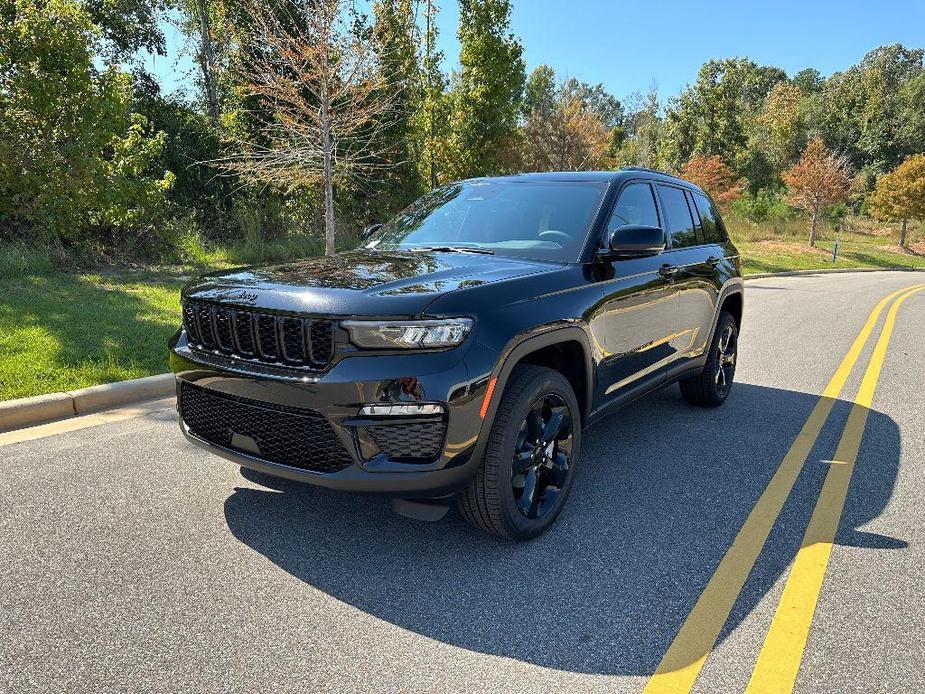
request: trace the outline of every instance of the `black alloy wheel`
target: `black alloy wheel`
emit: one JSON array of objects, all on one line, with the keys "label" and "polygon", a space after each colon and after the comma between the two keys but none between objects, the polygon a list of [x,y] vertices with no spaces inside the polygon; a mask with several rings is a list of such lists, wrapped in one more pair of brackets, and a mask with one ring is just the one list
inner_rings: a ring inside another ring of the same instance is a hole
[{"label": "black alloy wheel", "polygon": [[721,312],[719,316],[704,368],[694,375],[679,382],[680,389],[683,396],[689,403],[697,406],[714,407],[721,405],[727,397],[732,387],[737,363],[738,327],[735,318],[727,312]]},{"label": "black alloy wheel", "polygon": [[515,446],[511,471],[511,486],[517,507],[526,518],[535,519],[545,515],[556,506],[557,499],[562,492],[571,466],[571,455],[573,439],[572,423],[568,407],[562,398],[553,393],[547,393],[535,401],[522,422]]},{"label": "black alloy wheel", "polygon": [[737,338],[735,326],[727,323],[719,336],[718,347],[715,360],[715,374],[714,378],[718,393],[725,397],[732,385],[736,362]]},{"label": "black alloy wheel", "polygon": [[517,365],[511,373],[494,414],[485,448],[484,458],[468,486],[457,496],[457,510],[473,526],[504,539],[522,541],[538,536],[556,521],[574,484],[581,443],[581,412],[572,387],[563,374],[551,368],[532,365]]}]

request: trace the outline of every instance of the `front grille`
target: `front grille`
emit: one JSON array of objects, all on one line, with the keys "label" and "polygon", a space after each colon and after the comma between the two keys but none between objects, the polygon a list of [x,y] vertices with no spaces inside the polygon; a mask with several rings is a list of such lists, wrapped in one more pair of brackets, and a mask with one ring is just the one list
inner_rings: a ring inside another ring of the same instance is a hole
[{"label": "front grille", "polygon": [[[280,406],[212,391],[183,382],[180,393],[180,411],[182,418],[193,434],[210,443],[256,456],[263,460],[315,472],[330,473],[345,469],[352,463],[351,457],[324,416],[313,410]],[[259,453],[248,447],[241,446],[249,438],[259,448]]]},{"label": "front grille", "polygon": [[366,427],[379,449],[389,457],[395,459],[406,458],[429,459],[435,458],[439,453],[443,443],[446,426],[444,421],[440,420],[432,422],[425,422],[406,424],[398,423]]},{"label": "front grille", "polygon": [[318,370],[326,368],[334,357],[334,322],[327,319],[312,319],[281,316],[237,308],[229,308],[202,302],[185,302],[183,306],[183,324],[191,346],[260,362]]}]

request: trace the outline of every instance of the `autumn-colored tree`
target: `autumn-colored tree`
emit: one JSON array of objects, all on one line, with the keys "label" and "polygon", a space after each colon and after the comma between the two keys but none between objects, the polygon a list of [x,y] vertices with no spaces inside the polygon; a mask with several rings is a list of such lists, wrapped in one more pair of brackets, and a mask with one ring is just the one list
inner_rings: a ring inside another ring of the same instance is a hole
[{"label": "autumn-colored tree", "polygon": [[242,91],[268,115],[258,123],[255,133],[235,143],[237,153],[221,162],[233,170],[253,180],[289,191],[304,190],[321,183],[324,191],[326,255],[335,254],[334,201],[334,182],[356,183],[372,172],[388,167],[388,143],[384,135],[391,130],[398,93],[384,89],[389,77],[382,72],[383,56],[374,43],[357,35],[350,23],[347,0],[244,0],[242,5],[251,26],[237,71]]},{"label": "autumn-colored tree", "polygon": [[555,170],[560,171],[586,170],[603,168],[608,152],[609,139],[608,132],[596,115],[586,108],[578,98],[573,98],[562,101],[557,101],[547,109],[538,110],[531,115],[524,126],[525,144],[524,163],[530,170],[541,171]]},{"label": "autumn-colored tree", "polygon": [[724,207],[730,204],[741,195],[743,188],[743,183],[723,161],[719,155],[708,156],[696,155],[681,167],[681,176],[697,185],[707,192],[720,207]]},{"label": "autumn-colored tree", "polygon": [[817,138],[809,142],[800,159],[794,166],[782,173],[782,179],[789,189],[788,202],[809,213],[811,221],[808,246],[815,246],[817,222],[820,212],[848,199],[851,180],[851,170],[847,157],[829,151],[821,140]]},{"label": "autumn-colored tree", "polygon": [[925,220],[925,154],[918,154],[909,157],[893,171],[878,178],[874,192],[869,199],[869,207],[875,217],[888,220],[901,220],[902,224],[899,242],[900,247],[906,247],[908,219]]}]

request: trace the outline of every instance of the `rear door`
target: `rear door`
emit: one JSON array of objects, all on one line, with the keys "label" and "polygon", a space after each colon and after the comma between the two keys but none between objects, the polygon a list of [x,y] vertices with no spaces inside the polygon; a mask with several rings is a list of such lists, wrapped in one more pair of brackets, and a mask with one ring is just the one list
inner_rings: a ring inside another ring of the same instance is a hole
[{"label": "rear door", "polygon": [[[599,370],[597,404],[604,406],[633,390],[658,383],[665,378],[664,366],[673,361],[675,354],[671,341],[677,331],[677,293],[672,278],[661,272],[662,256],[617,260],[606,264],[607,277],[602,280],[603,293],[601,303],[594,308],[589,322],[598,355]],[[620,226],[630,224],[662,225],[651,184],[646,180],[630,181],[623,187],[608,222],[607,233]]]},{"label": "rear door", "polygon": [[716,290],[712,278],[717,272],[710,259],[711,247],[704,243],[703,230],[695,204],[687,190],[679,186],[659,183],[657,189],[668,232],[671,238],[671,249],[662,255],[662,261],[668,266],[662,271],[673,272],[674,283],[679,293],[677,330],[671,343],[680,358],[692,358],[702,353],[708,344],[716,299]]}]

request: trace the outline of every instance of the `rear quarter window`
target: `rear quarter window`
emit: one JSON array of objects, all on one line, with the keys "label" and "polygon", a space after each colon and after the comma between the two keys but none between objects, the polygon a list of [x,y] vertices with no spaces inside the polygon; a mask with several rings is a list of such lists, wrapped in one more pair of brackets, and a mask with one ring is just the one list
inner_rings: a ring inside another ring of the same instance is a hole
[{"label": "rear quarter window", "polygon": [[692,196],[700,215],[705,243],[718,243],[726,240],[727,236],[725,228],[719,215],[718,211],[711,201],[705,195],[696,192],[692,192]]}]

